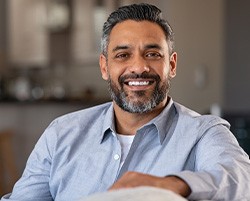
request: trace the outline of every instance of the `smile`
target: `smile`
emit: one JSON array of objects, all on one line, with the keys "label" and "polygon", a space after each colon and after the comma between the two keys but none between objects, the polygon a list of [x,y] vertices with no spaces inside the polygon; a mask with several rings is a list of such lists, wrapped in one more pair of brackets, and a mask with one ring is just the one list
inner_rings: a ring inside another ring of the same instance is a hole
[{"label": "smile", "polygon": [[129,84],[127,85],[132,86],[145,86],[149,85],[149,81],[131,81],[127,83]]},{"label": "smile", "polygon": [[132,80],[124,82],[126,85],[131,86],[148,86],[153,84],[154,82],[154,80]]}]

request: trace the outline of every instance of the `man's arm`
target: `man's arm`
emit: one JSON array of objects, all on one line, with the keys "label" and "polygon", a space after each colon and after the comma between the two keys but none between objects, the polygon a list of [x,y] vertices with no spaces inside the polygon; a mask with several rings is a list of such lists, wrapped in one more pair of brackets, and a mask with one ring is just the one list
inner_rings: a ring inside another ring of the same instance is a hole
[{"label": "man's arm", "polygon": [[[156,186],[165,188],[184,196],[188,196],[189,199],[196,200],[208,199],[211,200],[250,200],[250,194],[249,188],[250,178],[250,162],[248,157],[239,146],[235,138],[226,127],[219,125],[221,126],[214,126],[207,130],[206,131],[193,150],[195,155],[195,165],[193,170],[185,170],[170,174],[173,176],[165,177],[160,179],[156,177],[148,175],[147,176],[136,173],[127,173],[110,188],[112,189],[139,186]],[[173,178],[178,181],[175,184]]]},{"label": "man's arm", "polygon": [[129,188],[141,186],[149,186],[161,188],[165,189],[170,190],[184,197],[190,196],[191,190],[185,181],[175,176],[159,177],[154,176],[146,174],[144,174],[136,172],[126,172],[110,189],[110,190],[114,190],[124,188]]},{"label": "man's arm", "polygon": [[236,139],[226,127],[218,125],[220,126],[214,126],[207,130],[203,136],[199,141],[195,149],[195,167],[194,171],[186,170],[173,174],[187,182],[192,192],[188,198],[192,200],[200,200],[204,199],[215,200],[250,200],[250,193],[249,189],[250,177],[250,162],[249,158],[239,145]]},{"label": "man's arm", "polygon": [[49,184],[51,161],[50,157],[49,148],[46,137],[46,131],[41,137],[37,143],[28,160],[23,174],[21,178],[17,182],[14,187],[12,193],[6,195],[2,197],[1,201],[35,201],[33,200],[40,201],[53,201],[50,191]]}]

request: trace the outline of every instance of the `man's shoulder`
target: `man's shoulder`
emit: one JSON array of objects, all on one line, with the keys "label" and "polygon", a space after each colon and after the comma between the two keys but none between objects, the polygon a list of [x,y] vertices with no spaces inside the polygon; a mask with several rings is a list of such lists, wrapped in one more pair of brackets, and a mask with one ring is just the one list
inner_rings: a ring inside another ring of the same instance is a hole
[{"label": "man's shoulder", "polygon": [[84,114],[93,115],[100,114],[100,112],[104,112],[104,113],[112,106],[112,102],[107,102],[102,104],[101,104],[86,108],[83,109],[72,113],[70,115],[80,114]]},{"label": "man's shoulder", "polygon": [[102,137],[103,126],[106,118],[110,120],[113,110],[112,103],[110,102],[99,105],[87,108],[73,112],[60,116],[52,121],[45,131],[43,136],[46,136],[48,142],[54,147],[54,146],[66,148],[70,144],[78,144],[89,138],[85,136],[90,136],[91,140],[94,137]]},{"label": "man's shoulder", "polygon": [[79,124],[79,120],[81,122],[90,122],[99,118],[103,117],[107,114],[108,110],[112,109],[112,104],[111,102],[107,102],[102,104],[86,108],[76,111],[60,116],[54,120],[54,122],[61,123],[66,121],[68,122],[72,122],[77,121]]},{"label": "man's shoulder", "polygon": [[220,117],[215,115],[207,114],[201,114],[176,102],[174,102],[174,105],[176,109],[178,116],[179,114],[179,119],[187,124],[201,126],[212,126],[221,124],[227,127],[230,127],[229,123],[227,121]]}]

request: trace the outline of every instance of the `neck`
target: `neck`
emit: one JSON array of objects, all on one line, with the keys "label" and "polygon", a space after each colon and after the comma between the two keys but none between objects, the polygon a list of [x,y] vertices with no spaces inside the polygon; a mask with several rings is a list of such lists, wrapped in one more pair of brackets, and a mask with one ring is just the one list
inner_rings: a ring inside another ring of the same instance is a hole
[{"label": "neck", "polygon": [[114,102],[114,106],[116,126],[116,130],[119,134],[130,135],[135,135],[137,130],[144,125],[160,114],[167,104],[168,103],[168,99],[166,99],[166,100],[162,102],[155,108],[151,111],[146,113],[141,114],[139,113],[133,113],[127,112],[122,109]]}]

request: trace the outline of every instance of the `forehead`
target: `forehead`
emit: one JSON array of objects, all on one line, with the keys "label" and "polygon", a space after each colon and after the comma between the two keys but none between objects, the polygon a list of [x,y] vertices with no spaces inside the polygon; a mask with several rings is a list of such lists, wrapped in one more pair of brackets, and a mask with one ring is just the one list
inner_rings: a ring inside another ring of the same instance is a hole
[{"label": "forehead", "polygon": [[126,20],[115,25],[112,30],[110,34],[109,41],[109,46],[111,47],[122,44],[126,44],[134,46],[148,43],[148,44],[152,43],[157,44],[163,47],[167,47],[167,40],[165,34],[163,30],[158,24],[148,21],[142,21]]}]

